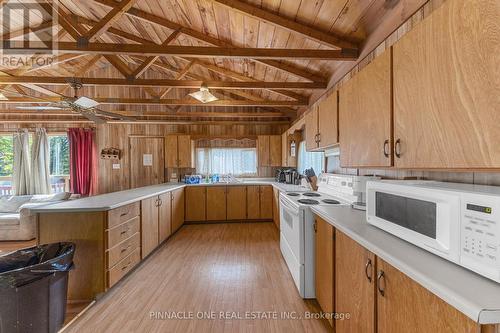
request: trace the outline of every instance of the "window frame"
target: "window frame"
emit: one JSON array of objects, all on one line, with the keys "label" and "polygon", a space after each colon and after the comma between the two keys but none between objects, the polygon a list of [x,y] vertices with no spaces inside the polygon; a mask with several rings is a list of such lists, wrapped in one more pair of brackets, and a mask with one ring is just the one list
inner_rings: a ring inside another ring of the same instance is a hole
[{"label": "window frame", "polygon": [[[196,173],[201,174],[207,174],[200,168],[199,155],[200,150],[206,151],[215,150],[215,149],[220,150],[231,150],[250,151],[254,154],[253,158],[255,167],[255,171],[250,173],[245,173],[241,172],[237,173],[225,173],[230,174],[236,177],[258,177],[258,153],[256,147],[195,147],[195,169]],[[207,173],[211,174],[215,174],[212,169]],[[224,173],[217,173],[220,175],[224,175]],[[239,170],[242,171],[244,170]]]}]

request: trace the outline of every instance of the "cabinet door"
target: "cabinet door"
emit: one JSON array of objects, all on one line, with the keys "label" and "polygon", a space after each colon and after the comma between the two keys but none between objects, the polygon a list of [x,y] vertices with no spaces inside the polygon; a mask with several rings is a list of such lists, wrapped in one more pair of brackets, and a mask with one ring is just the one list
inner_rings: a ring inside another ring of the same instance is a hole
[{"label": "cabinet door", "polygon": [[282,134],[281,141],[282,146],[281,151],[281,165],[285,167],[289,166],[288,165],[288,136],[287,132],[286,132]]},{"label": "cabinet door", "polygon": [[[334,312],[334,227],[322,219],[316,216],[315,223],[315,284],[316,298],[323,312],[330,313]],[[333,317],[329,321],[333,327]]]},{"label": "cabinet door", "polygon": [[317,140],[318,128],[318,112],[317,107],[318,106],[314,105],[312,110],[305,115],[305,134],[306,146],[306,150],[315,150],[318,146]]},{"label": "cabinet door", "polygon": [[145,258],[149,254],[157,247],[159,243],[158,230],[159,210],[157,206],[158,201],[158,197],[157,196],[148,198],[141,201],[141,238],[142,258]]},{"label": "cabinet door", "polygon": [[179,168],[191,168],[192,166],[192,153],[191,140],[189,135],[179,135],[178,138],[178,152]]},{"label": "cabinet door", "polygon": [[167,168],[177,168],[178,166],[178,143],[177,136],[175,135],[167,135],[165,139],[165,145],[166,163],[165,163]]},{"label": "cabinet door", "polygon": [[158,221],[159,225],[159,243],[164,241],[171,235],[172,231],[172,207],[171,192],[159,195],[160,202],[159,209],[159,217]]},{"label": "cabinet door", "polygon": [[401,158],[395,157],[395,166],[405,168],[500,168],[500,83],[498,50],[500,49],[500,3],[496,1],[474,1],[459,0],[446,2],[393,46],[394,70],[394,140],[400,140],[397,148]]},{"label": "cabinet door", "polygon": [[391,156],[390,152],[391,140],[391,51],[387,50],[348,81],[340,88],[339,125],[340,159],[342,167],[380,167],[391,166]]},{"label": "cabinet door", "polygon": [[247,207],[246,186],[227,186],[227,220],[245,220],[247,215]]},{"label": "cabinet door", "polygon": [[270,166],[270,149],[269,151],[270,140],[269,136],[258,136],[257,142],[258,154],[258,165],[261,166]]},{"label": "cabinet door", "polygon": [[378,274],[383,274],[378,283],[380,289],[384,290],[383,296],[380,292],[377,292],[377,322],[378,332],[390,333],[409,332],[451,332],[456,333],[477,332],[481,331],[479,325],[399,271],[381,259],[377,257],[377,268]]},{"label": "cabinet door", "polygon": [[336,330],[337,333],[361,332],[365,333],[375,332],[375,285],[376,275],[374,254],[364,248],[343,233],[336,230],[335,233],[335,311],[342,313],[351,313],[351,320],[339,320],[335,322]]},{"label": "cabinet door", "polygon": [[280,191],[276,188],[273,187],[273,220],[279,231],[280,227],[280,217],[279,212],[280,214],[279,207],[279,197]]},{"label": "cabinet door", "polygon": [[172,192],[172,233],[176,232],[184,223],[185,205],[185,200],[184,189],[179,189]]},{"label": "cabinet door", "polygon": [[251,220],[260,218],[260,187],[258,186],[247,186],[247,219],[251,219]]},{"label": "cabinet door", "polygon": [[206,191],[207,191],[206,198],[207,196],[207,221],[222,221],[226,220],[227,215],[226,214],[226,186],[209,186]]},{"label": "cabinet door", "polygon": [[272,186],[260,186],[260,219],[267,219],[271,220],[273,217],[273,193]]},{"label": "cabinet door", "polygon": [[206,191],[207,187],[203,186],[187,186],[185,189],[185,221],[206,221]]},{"label": "cabinet door", "polygon": [[282,159],[281,152],[282,148],[281,147],[282,144],[280,135],[272,135],[270,136],[269,137],[269,146],[270,162],[270,166],[282,166],[281,159]]},{"label": "cabinet door", "polygon": [[318,121],[319,147],[322,148],[328,147],[334,145],[338,143],[338,103],[337,105],[338,97],[337,99],[338,94],[336,90],[320,103],[318,110]]}]

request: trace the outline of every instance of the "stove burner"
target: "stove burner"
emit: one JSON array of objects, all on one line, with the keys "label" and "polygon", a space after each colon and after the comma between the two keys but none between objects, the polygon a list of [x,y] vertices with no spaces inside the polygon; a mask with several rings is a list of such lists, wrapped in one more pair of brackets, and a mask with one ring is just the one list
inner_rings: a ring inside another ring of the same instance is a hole
[{"label": "stove burner", "polygon": [[340,204],[340,202],[336,200],[330,199],[323,199],[322,202],[328,204]]},{"label": "stove burner", "polygon": [[317,193],[311,192],[307,192],[302,194],[305,196],[310,197],[320,197],[321,195]]},{"label": "stove burner", "polygon": [[290,192],[292,193],[287,193],[288,196],[295,197],[301,195],[298,193]]},{"label": "stove burner", "polygon": [[311,199],[299,199],[298,202],[304,204],[311,205],[315,205],[319,204],[319,201]]}]

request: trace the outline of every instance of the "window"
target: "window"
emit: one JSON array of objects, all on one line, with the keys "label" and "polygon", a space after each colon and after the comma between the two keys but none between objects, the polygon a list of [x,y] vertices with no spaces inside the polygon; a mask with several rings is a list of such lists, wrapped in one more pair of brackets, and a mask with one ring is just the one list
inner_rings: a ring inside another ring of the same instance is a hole
[{"label": "window", "polygon": [[304,174],[304,170],[312,167],[317,175],[325,171],[324,162],[325,157],[323,152],[306,152],[306,142],[302,141],[299,145],[298,158],[298,171],[300,174]]},{"label": "window", "polygon": [[13,135],[0,135],[0,195],[7,195],[12,193],[12,182],[13,160]]},{"label": "window", "polygon": [[196,148],[196,169],[197,173],[205,175],[208,174],[231,174],[235,176],[257,176],[257,155],[256,148]]},{"label": "window", "polygon": [[49,166],[51,181],[52,192],[57,193],[67,191],[69,190],[69,173],[70,168],[69,161],[69,143],[67,135],[49,135]]}]

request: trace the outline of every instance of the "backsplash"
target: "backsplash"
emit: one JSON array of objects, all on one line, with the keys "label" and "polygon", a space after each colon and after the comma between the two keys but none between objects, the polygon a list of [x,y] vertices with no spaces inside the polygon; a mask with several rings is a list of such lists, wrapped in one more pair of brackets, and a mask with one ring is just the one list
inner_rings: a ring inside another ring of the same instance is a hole
[{"label": "backsplash", "polygon": [[338,156],[327,158],[327,172],[358,175],[375,175],[380,176],[386,179],[405,179],[412,178],[451,182],[475,184],[500,186],[500,172],[460,172],[438,171],[407,170],[387,169],[368,169],[342,168],[340,165],[340,160]]}]

